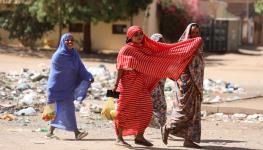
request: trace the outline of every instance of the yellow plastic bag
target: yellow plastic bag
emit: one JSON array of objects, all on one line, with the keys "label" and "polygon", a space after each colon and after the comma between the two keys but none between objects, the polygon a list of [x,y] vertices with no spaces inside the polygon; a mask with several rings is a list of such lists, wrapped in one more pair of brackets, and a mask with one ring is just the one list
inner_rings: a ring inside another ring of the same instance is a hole
[{"label": "yellow plastic bag", "polygon": [[114,98],[112,97],[108,97],[107,101],[104,103],[103,108],[101,112],[102,117],[103,117],[109,120],[114,120],[114,119],[116,115],[114,100]]},{"label": "yellow plastic bag", "polygon": [[49,121],[54,119],[56,115],[55,110],[55,105],[53,104],[47,104],[44,108],[44,110],[42,114],[42,119],[45,121]]}]

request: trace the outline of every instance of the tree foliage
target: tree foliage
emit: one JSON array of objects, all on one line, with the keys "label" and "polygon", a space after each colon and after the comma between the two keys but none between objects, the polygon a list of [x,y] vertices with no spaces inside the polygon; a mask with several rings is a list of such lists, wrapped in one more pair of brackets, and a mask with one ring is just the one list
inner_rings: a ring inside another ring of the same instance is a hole
[{"label": "tree foliage", "polygon": [[184,31],[187,25],[192,22],[201,23],[205,23],[209,17],[205,16],[205,12],[199,7],[199,5],[198,1],[179,1],[167,0],[163,1],[159,0],[158,10],[160,15],[160,30],[167,40],[171,42],[174,42],[178,40]]},{"label": "tree foliage", "polygon": [[30,12],[37,17],[39,21],[47,21],[55,24],[59,23],[59,14],[61,13],[62,17],[61,19],[63,24],[66,25],[73,22],[78,21],[87,22],[85,21],[96,22],[101,21],[108,22],[118,20],[124,20],[133,15],[138,14],[139,10],[145,10],[152,0],[69,0],[61,2],[61,0],[48,0],[50,1],[42,0],[35,0],[30,8]]},{"label": "tree foliage", "polygon": [[48,0],[50,1],[42,0],[35,0],[30,8],[30,12],[34,15],[36,15],[39,21],[47,21],[53,24],[61,24],[65,26],[69,25],[71,23],[78,22],[82,22],[84,25],[83,29],[84,33],[84,50],[90,49],[91,45],[86,43],[90,43],[90,31],[84,28],[90,28],[90,23],[95,23],[100,21],[109,22],[119,20],[124,20],[138,13],[140,9],[144,10],[153,0],[69,0],[65,1],[59,0]]},{"label": "tree foliage", "polygon": [[178,40],[179,39],[188,23],[192,20],[192,18],[185,10],[183,6],[179,3],[174,3],[171,1],[161,1],[159,4],[158,9],[160,13],[160,31],[165,37],[167,41],[174,42]]},{"label": "tree foliage", "polygon": [[8,31],[9,31],[9,38],[12,39],[17,39],[25,46],[33,47],[34,46],[37,39],[41,38],[43,34],[47,31],[51,30],[53,28],[52,24],[49,23],[45,21],[41,22],[39,22],[37,18],[33,16],[29,13],[29,5],[19,4],[14,11],[10,10],[5,10],[0,12],[0,27]]},{"label": "tree foliage", "polygon": [[260,14],[263,15],[263,0],[258,0],[255,4],[255,11]]},{"label": "tree foliage", "polygon": [[[86,43],[90,43],[90,24],[95,23],[100,21],[109,22],[119,20],[126,20],[132,16],[138,13],[140,9],[145,10],[152,0],[68,0],[64,1],[60,0],[35,0],[29,5],[18,5],[14,12],[8,11],[2,12],[3,16],[2,22],[2,27],[10,32],[10,38],[19,38],[24,44],[28,44],[27,41],[36,39],[42,36],[44,32],[52,29],[55,25],[59,25],[59,37],[61,36],[63,27],[67,26],[71,23],[83,23],[84,41],[84,48]],[[90,49],[91,44],[87,44],[85,49]]]}]

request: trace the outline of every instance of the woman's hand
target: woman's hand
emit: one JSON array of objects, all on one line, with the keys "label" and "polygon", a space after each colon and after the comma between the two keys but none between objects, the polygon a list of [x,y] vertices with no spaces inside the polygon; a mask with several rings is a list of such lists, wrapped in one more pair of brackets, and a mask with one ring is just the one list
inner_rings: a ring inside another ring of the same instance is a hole
[{"label": "woman's hand", "polygon": [[90,79],[90,82],[93,83],[94,82],[94,78]]},{"label": "woman's hand", "polygon": [[117,70],[117,74],[116,85],[115,83],[114,87],[112,91],[115,92],[117,90],[118,86],[118,84],[123,73],[123,71],[124,70],[121,69]]},{"label": "woman's hand", "polygon": [[117,90],[118,86],[118,84],[115,84],[113,89],[111,90],[114,92]]},{"label": "woman's hand", "polygon": [[48,100],[46,104],[48,105],[49,104],[54,104],[56,102],[53,100]]}]

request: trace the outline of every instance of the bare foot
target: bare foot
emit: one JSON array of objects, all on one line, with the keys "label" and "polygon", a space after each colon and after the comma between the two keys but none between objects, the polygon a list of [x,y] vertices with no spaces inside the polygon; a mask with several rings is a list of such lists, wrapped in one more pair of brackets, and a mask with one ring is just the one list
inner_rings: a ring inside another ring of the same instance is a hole
[{"label": "bare foot", "polygon": [[131,145],[126,142],[122,139],[117,139],[115,145],[127,147],[131,147]]},{"label": "bare foot", "polygon": [[189,141],[184,141],[184,145],[183,143],[184,147],[193,148],[199,149],[202,147],[200,146],[199,145],[194,143],[195,142]]}]

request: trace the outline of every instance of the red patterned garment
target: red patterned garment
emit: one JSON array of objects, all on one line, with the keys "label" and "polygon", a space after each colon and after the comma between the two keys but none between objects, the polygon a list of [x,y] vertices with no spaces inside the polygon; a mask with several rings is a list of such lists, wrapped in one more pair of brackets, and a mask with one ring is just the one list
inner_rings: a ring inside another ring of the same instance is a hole
[{"label": "red patterned garment", "polygon": [[[178,79],[181,74],[189,63],[202,43],[202,38],[195,38],[173,44],[169,44],[159,43],[152,40],[145,35],[144,34],[143,45],[139,45],[131,42],[122,47],[117,58],[117,69],[123,69],[124,71],[118,86],[118,90],[121,93],[118,101],[117,114],[115,122],[116,128],[122,128],[123,136],[128,135],[136,135],[144,132],[150,122],[152,115],[152,107],[151,92],[160,79],[168,77],[171,78]],[[143,32],[141,28],[137,26],[133,26],[128,29],[127,35],[130,39],[135,32]]]}]

